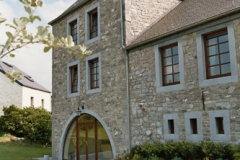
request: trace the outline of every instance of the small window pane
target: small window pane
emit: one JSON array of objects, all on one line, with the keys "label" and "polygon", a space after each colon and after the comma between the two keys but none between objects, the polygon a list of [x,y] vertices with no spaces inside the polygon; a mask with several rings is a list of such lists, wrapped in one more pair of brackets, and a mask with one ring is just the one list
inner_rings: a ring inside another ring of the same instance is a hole
[{"label": "small window pane", "polygon": [[174,72],[172,73],[176,73],[179,72],[179,64],[173,66]]},{"label": "small window pane", "polygon": [[172,63],[172,57],[168,57],[170,58],[165,58],[164,61],[164,66],[169,65],[173,64]]},{"label": "small window pane", "polygon": [[220,44],[220,53],[229,52],[229,49],[228,42],[226,43]]},{"label": "small window pane", "polygon": [[173,79],[172,75],[167,75],[169,76],[165,76],[165,83],[173,83]]},{"label": "small window pane", "polygon": [[218,46],[212,46],[208,48],[208,53],[209,55],[213,55],[218,54]]},{"label": "small window pane", "polygon": [[218,43],[217,42],[217,38],[212,38],[208,40],[208,46],[211,45]]},{"label": "small window pane", "polygon": [[176,46],[172,48],[173,55],[179,54],[178,53],[178,46]]},{"label": "small window pane", "polygon": [[221,63],[225,63],[230,62],[230,58],[229,53],[225,53],[227,54],[223,54],[219,57],[221,57]]},{"label": "small window pane", "polygon": [[180,75],[178,74],[174,74],[174,82],[180,82]]},{"label": "small window pane", "polygon": [[214,65],[219,64],[219,56],[218,55],[216,56],[209,57],[209,64],[210,66]]},{"label": "small window pane", "polygon": [[228,36],[227,35],[223,35],[219,37],[219,43],[221,43],[227,41],[228,41]]},{"label": "small window pane", "polygon": [[166,49],[164,53],[164,57],[172,56],[171,55],[171,48],[167,48],[169,49]]},{"label": "small window pane", "polygon": [[221,69],[223,75],[224,74],[230,73],[231,69],[230,68],[230,64],[224,64],[226,65],[221,65]]},{"label": "small window pane", "polygon": [[212,76],[221,74],[220,73],[220,71],[219,66],[213,66],[215,67],[210,67],[210,75]]},{"label": "small window pane", "polygon": [[171,74],[172,72],[172,66],[168,66],[170,67],[165,67],[164,69],[164,73],[167,74]]},{"label": "small window pane", "polygon": [[179,59],[177,54],[176,56],[173,56],[173,63],[176,64],[174,63],[179,63]]},{"label": "small window pane", "polygon": [[93,81],[92,83],[92,87],[95,88],[96,86],[96,81]]}]

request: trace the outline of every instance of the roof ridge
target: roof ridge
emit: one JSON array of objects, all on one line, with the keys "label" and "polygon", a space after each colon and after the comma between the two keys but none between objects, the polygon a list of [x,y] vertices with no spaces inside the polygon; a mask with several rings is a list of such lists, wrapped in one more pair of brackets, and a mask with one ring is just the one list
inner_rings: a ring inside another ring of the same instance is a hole
[{"label": "roof ridge", "polygon": [[180,4],[184,1],[180,1],[177,3],[167,11],[158,18],[147,27],[143,30],[129,42],[127,46],[129,45],[144,33],[151,28],[163,18],[174,9]]}]

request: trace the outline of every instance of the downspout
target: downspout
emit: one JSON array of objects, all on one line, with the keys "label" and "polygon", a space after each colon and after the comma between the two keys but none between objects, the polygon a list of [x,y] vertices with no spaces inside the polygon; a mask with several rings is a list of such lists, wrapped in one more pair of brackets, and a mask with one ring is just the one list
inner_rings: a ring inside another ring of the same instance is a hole
[{"label": "downspout", "polygon": [[129,74],[128,70],[129,66],[128,64],[129,60],[128,50],[127,52],[125,44],[124,38],[125,40],[124,32],[125,31],[124,28],[123,16],[124,18],[123,11],[123,0],[120,0],[120,13],[121,29],[121,34],[122,48],[125,52],[126,56],[126,85],[127,95],[126,93],[127,99],[127,117],[128,125],[127,123],[128,133],[128,151],[130,151],[131,147],[131,127],[130,122],[131,124],[130,117],[130,106],[129,89]]}]

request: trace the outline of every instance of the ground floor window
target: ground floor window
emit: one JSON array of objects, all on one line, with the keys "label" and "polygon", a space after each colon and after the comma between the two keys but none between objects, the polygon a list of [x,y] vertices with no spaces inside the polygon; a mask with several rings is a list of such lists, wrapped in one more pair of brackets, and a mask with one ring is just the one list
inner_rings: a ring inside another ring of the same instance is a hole
[{"label": "ground floor window", "polygon": [[69,128],[67,136],[65,138],[63,157],[63,160],[104,160],[113,159],[113,154],[111,145],[107,134],[105,130],[99,121],[94,117],[88,114],[84,114],[75,119]]}]

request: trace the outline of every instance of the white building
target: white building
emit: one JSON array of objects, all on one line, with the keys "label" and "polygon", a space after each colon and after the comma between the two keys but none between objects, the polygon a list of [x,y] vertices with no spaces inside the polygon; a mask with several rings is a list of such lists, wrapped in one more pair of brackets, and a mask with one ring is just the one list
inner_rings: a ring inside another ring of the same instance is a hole
[{"label": "white building", "polygon": [[[5,106],[15,105],[21,108],[26,107],[33,106],[38,107],[42,107],[49,111],[51,111],[51,92],[39,84],[35,81],[28,75],[13,65],[7,63],[2,61],[0,61],[0,115],[3,115],[2,108]],[[13,83],[4,74],[4,73],[12,70],[16,70],[15,71],[21,72],[21,80],[18,80]]]}]

